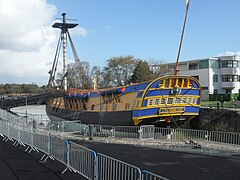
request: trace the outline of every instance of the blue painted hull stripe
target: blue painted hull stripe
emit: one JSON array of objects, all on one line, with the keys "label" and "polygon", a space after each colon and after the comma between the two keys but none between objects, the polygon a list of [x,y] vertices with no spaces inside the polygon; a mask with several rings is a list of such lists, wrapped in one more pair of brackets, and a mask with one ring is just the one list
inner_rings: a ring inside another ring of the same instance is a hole
[{"label": "blue painted hull stripe", "polygon": [[[132,116],[136,118],[144,116],[149,116],[159,114],[159,108],[150,108],[152,109],[137,110],[133,110],[132,112]],[[198,107],[186,106],[188,107],[184,107],[186,108],[185,113],[199,113],[200,107]]]}]

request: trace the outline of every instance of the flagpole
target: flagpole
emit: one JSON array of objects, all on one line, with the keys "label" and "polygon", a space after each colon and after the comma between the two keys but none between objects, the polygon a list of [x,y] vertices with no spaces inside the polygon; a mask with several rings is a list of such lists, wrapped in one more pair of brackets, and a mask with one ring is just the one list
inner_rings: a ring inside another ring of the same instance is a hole
[{"label": "flagpole", "polygon": [[182,31],[180,42],[179,48],[178,51],[176,63],[174,71],[174,75],[178,75],[178,70],[179,72],[178,65],[178,64],[180,56],[182,45],[184,35],[186,23],[187,19],[188,13],[190,2],[190,0],[186,0],[186,10],[185,15],[184,22],[183,26]]}]

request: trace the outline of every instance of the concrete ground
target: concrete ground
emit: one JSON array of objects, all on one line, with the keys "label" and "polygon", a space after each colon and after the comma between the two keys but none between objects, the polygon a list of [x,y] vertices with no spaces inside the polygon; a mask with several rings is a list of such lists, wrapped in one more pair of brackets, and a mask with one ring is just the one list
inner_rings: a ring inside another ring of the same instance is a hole
[{"label": "concrete ground", "polygon": [[19,145],[16,147],[13,146],[11,141],[5,142],[2,141],[2,138],[0,138],[0,179],[3,180],[48,180],[82,180],[86,179],[78,174],[73,172],[67,171],[63,174],[60,173],[65,169],[65,166],[56,160],[48,160],[45,162],[39,161],[43,154],[42,153],[32,152],[30,154],[25,152],[25,147]]},{"label": "concrete ground", "polygon": [[95,151],[134,165],[138,167],[142,170],[144,169],[160,175],[170,179],[174,179],[195,180],[199,179],[203,180],[210,179],[224,180],[228,179],[235,180],[240,179],[240,156],[230,156],[226,157],[220,156],[213,156],[201,154],[180,152],[149,148],[123,144],[113,144],[97,142],[81,141],[73,141]]}]

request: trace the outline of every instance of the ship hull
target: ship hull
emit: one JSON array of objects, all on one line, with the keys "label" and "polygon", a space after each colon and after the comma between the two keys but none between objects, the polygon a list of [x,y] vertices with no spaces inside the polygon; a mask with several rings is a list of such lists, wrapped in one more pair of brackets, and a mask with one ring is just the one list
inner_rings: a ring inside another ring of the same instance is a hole
[{"label": "ship hull", "polygon": [[133,126],[134,124],[132,120],[132,111],[126,111],[106,112],[94,112],[82,111],[66,110],[59,108],[58,109],[53,106],[47,103],[46,107],[46,111],[51,120],[65,120],[74,121],[79,120],[84,124],[99,124],[104,125],[123,126]]}]

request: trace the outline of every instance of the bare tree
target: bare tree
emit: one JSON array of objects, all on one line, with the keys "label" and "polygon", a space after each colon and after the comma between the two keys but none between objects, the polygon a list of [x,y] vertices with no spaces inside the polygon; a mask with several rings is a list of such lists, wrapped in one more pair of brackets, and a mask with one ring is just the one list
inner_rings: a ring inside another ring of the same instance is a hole
[{"label": "bare tree", "polygon": [[114,57],[108,60],[107,63],[107,67],[106,65],[103,69],[102,75],[101,75],[103,80],[101,83],[103,84],[99,85],[105,87],[109,87],[120,86],[126,84],[130,79],[136,66],[137,66],[138,60],[139,59],[136,59],[132,56],[122,56],[118,57]]}]

